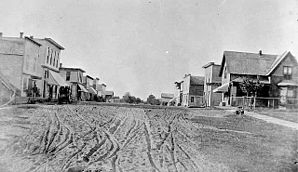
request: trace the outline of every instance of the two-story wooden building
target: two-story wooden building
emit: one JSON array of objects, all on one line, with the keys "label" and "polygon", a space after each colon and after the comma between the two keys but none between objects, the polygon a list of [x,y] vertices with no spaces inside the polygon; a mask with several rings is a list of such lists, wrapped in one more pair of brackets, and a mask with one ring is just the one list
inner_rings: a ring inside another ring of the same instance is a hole
[{"label": "two-story wooden building", "polygon": [[222,101],[228,105],[232,105],[238,100],[234,98],[247,95],[241,91],[239,83],[243,82],[243,77],[249,78],[253,80],[258,80],[265,85],[261,89],[257,94],[258,97],[279,98],[280,101],[276,101],[275,103],[288,104],[288,103],[295,104],[295,102],[291,102],[298,98],[297,92],[298,84],[298,66],[297,59],[288,51],[287,51],[280,55],[263,54],[261,50],[259,53],[236,52],[234,51],[224,51],[219,75],[222,79],[222,85],[214,90],[214,92],[222,92]]},{"label": "two-story wooden building", "polygon": [[39,91],[39,95],[43,92],[41,71],[42,71],[39,61],[41,60],[39,52],[40,52],[40,48],[41,44],[29,37],[24,37],[22,31],[19,37],[4,37],[0,32],[0,72],[2,73],[2,77],[21,93],[18,95],[21,97],[27,97],[31,89],[36,85]]},{"label": "two-story wooden building", "polygon": [[89,93],[87,89],[85,88],[84,83],[84,78],[83,73],[85,73],[85,71],[79,68],[70,68],[62,67],[62,64],[59,70],[61,77],[65,79],[65,81],[71,85],[71,87],[72,99],[76,101],[81,100],[86,100]]},{"label": "two-story wooden building", "polygon": [[42,38],[44,39],[30,37],[33,39],[37,42],[41,44],[39,54],[40,52],[40,59],[39,63],[42,68],[42,85],[43,89],[42,93],[42,97],[50,99],[57,99],[58,97],[59,88],[62,86],[69,86],[65,81],[59,74],[60,60],[61,50],[64,50],[64,47],[63,47],[52,39],[50,38]]},{"label": "two-story wooden building", "polygon": [[210,107],[219,105],[221,101],[221,93],[214,93],[213,90],[221,85],[221,77],[219,76],[220,66],[221,65],[216,64],[213,62],[209,62],[209,63],[203,66],[204,70],[205,68],[205,72],[204,91],[204,96],[206,104],[206,106]]},{"label": "two-story wooden building", "polygon": [[94,82],[95,79],[89,75],[85,75],[87,76],[84,76],[84,85],[88,91],[89,93],[86,98],[86,99],[92,101],[90,100],[95,100],[97,96],[97,90],[95,90],[93,86]]},{"label": "two-story wooden building", "polygon": [[204,104],[204,77],[200,76],[193,76],[190,74],[186,74],[183,79],[182,86],[182,100],[181,105],[184,106],[190,107],[193,106],[203,106]]}]

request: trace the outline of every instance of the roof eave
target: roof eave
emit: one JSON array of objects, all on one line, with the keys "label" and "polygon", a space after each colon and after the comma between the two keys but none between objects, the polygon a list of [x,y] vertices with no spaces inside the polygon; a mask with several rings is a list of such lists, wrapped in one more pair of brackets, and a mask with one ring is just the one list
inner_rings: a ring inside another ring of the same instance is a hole
[{"label": "roof eave", "polygon": [[72,68],[60,67],[59,70],[61,69],[62,70],[78,70],[84,73],[87,71],[82,70],[84,69],[76,68]]},{"label": "roof eave", "polygon": [[223,56],[220,69],[219,73],[219,77],[221,77],[222,76],[224,64],[226,60],[225,54],[225,50]]},{"label": "roof eave", "polygon": [[271,68],[269,71],[270,72],[267,72],[266,76],[269,76],[276,68],[283,60],[290,52],[291,51],[285,51],[282,55],[282,57],[280,57],[279,61],[273,66]]},{"label": "roof eave", "polygon": [[88,75],[86,75],[86,77],[91,79],[94,80],[94,78]]},{"label": "roof eave", "polygon": [[32,42],[39,46],[41,46],[41,44],[31,38],[26,36],[25,39],[27,39]]},{"label": "roof eave", "polygon": [[61,50],[62,50],[66,49],[52,39],[50,38],[45,38],[45,40],[46,40],[54,45]]}]

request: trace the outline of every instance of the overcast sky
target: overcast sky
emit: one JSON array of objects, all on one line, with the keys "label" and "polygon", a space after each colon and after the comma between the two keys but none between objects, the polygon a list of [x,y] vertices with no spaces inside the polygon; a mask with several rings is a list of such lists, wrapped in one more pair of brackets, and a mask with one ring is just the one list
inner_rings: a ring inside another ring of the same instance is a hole
[{"label": "overcast sky", "polygon": [[294,56],[298,56],[298,0],[154,0],[13,0],[1,0],[0,7],[0,32],[3,32],[3,36],[18,36],[21,30],[27,35],[32,35],[39,38],[50,37],[66,48],[61,54],[61,61],[65,67],[79,67],[87,71],[89,75],[99,78],[107,84],[109,89],[113,89],[117,95],[122,96],[126,92],[144,99],[151,93],[160,98],[160,92],[173,92],[175,81],[181,79],[187,73],[194,75],[204,75],[203,65],[211,61],[220,63],[224,50],[231,50],[253,52],[257,52],[261,49],[263,53],[274,54],[281,54],[288,49]]}]

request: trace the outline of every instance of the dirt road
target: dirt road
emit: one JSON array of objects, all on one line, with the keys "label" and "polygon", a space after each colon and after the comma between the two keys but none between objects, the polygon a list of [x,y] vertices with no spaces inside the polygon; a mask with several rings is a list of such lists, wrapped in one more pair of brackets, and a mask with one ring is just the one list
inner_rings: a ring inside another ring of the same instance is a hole
[{"label": "dirt road", "polygon": [[[81,105],[64,105],[60,106],[50,105],[26,105],[21,107],[5,108],[0,110],[0,172],[47,172],[112,171],[116,172],[133,171],[148,171],[152,172],[175,171],[248,171],[277,171],[296,168],[293,163],[295,155],[292,150],[296,151],[294,133],[285,129],[281,129],[251,118],[243,118],[231,117],[223,111],[215,111],[211,118],[211,110],[199,110],[194,113],[181,109],[165,109],[135,108],[111,106]],[[198,117],[196,114],[204,115]],[[275,130],[279,132],[271,132]]]},{"label": "dirt road", "polygon": [[[84,171],[215,171],[228,169],[225,165],[212,163],[206,160],[199,154],[198,149],[192,138],[196,133],[197,127],[187,120],[188,118],[187,114],[182,111],[171,111],[163,110],[164,112],[160,114],[160,110],[146,110],[137,108],[82,106],[45,106],[41,108],[34,107],[25,109],[19,108],[14,110],[14,115],[10,116],[5,116],[5,112],[2,112],[2,125],[6,122],[12,124],[0,127],[4,133],[1,137],[2,148],[1,165],[2,170],[14,172],[19,171],[25,171],[29,172],[38,171]],[[11,162],[15,163],[11,167]]]}]

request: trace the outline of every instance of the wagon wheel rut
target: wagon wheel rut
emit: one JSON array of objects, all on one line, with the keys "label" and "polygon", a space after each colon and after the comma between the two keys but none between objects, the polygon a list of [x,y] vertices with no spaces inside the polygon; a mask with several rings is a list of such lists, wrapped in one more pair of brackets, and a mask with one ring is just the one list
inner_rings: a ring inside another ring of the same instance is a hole
[{"label": "wagon wheel rut", "polygon": [[208,169],[208,164],[200,154],[201,143],[195,139],[200,136],[201,128],[192,123],[185,112],[181,111],[177,112],[168,110],[160,110],[135,108],[94,106],[72,105],[62,105],[60,106],[50,106],[38,110],[39,115],[33,116],[30,120],[36,124],[23,138],[22,145],[25,150],[22,156],[23,160],[30,162],[28,167],[25,171],[30,172],[34,171],[39,172],[44,171],[48,172],[61,171],[68,172],[75,168],[87,171],[130,171],[140,170],[161,172],[162,171],[198,171]]}]

